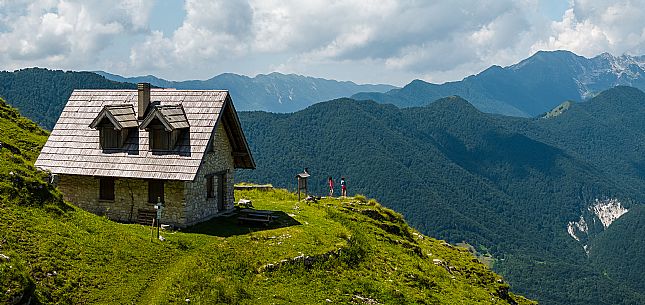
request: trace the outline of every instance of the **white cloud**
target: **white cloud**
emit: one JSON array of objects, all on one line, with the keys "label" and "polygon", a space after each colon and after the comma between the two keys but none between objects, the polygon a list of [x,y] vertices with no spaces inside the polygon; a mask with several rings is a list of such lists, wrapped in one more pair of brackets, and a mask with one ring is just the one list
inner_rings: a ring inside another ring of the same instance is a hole
[{"label": "white cloud", "polygon": [[227,60],[233,57],[246,53],[253,36],[251,27],[252,23],[252,10],[248,3],[241,1],[231,1],[221,0],[217,1],[187,0],[185,4],[186,17],[182,25],[169,37],[164,37],[162,33],[157,31],[152,31],[143,42],[133,46],[130,53],[131,65],[137,69],[172,69],[170,65],[186,67],[190,69],[207,66],[215,63],[219,60]]},{"label": "white cloud", "polygon": [[203,78],[224,72],[249,74],[274,70],[333,78],[349,77],[358,82],[385,82],[404,84],[414,77],[436,82],[458,79],[480,71],[491,65],[509,65],[529,56],[538,49],[567,49],[591,57],[601,52],[645,54],[644,0],[574,0],[556,21],[552,20],[553,10],[545,15],[545,3],[538,0],[461,0],[453,1],[339,0],[335,1],[317,0],[185,0],[183,22],[174,32],[149,30],[148,25],[150,18],[168,18],[177,16],[149,16],[154,0],[121,0],[117,2],[69,0],[9,1],[0,0],[0,61],[5,67],[43,65],[58,68],[118,69],[114,72],[128,75],[153,73],[170,79]]},{"label": "white cloud", "polygon": [[585,56],[593,56],[605,51],[618,55],[625,53],[640,54],[645,53],[645,24],[643,20],[645,16],[645,0],[596,0],[592,1],[586,0],[575,0],[572,7],[568,9],[560,21],[554,21],[551,25],[551,35],[546,40],[538,42],[532,47],[533,50],[546,49],[566,49]]},{"label": "white cloud", "polygon": [[[271,26],[291,33],[297,28],[307,37],[278,35],[278,40],[271,40],[274,44],[299,50],[303,58],[314,59],[362,59],[369,58],[401,63],[409,62],[409,65],[394,65],[403,68],[416,66],[425,63],[427,58],[415,62],[409,56],[414,49],[416,54],[422,48],[445,50],[445,47],[434,47],[434,45],[447,45],[456,43],[455,47],[460,47],[470,34],[497,20],[499,15],[503,15],[509,12],[517,13],[519,7],[512,1],[462,1],[458,6],[446,1],[434,2],[421,1],[411,2],[378,1],[374,2],[356,1],[342,1],[342,5],[335,1],[332,5],[295,5],[282,1],[283,8],[278,8],[280,18],[273,20],[262,19],[262,24],[282,23],[286,20],[291,21],[279,27]],[[285,17],[285,12],[289,11],[288,6],[298,7],[298,16],[294,18]],[[520,30],[528,24],[519,18],[505,18],[519,21],[512,25],[514,30]],[[489,31],[490,37],[503,41],[507,39],[497,37],[509,31]],[[442,54],[434,54],[438,59]]]},{"label": "white cloud", "polygon": [[[169,39],[165,39],[160,31],[153,31],[145,40],[142,44],[138,45],[137,49],[132,49],[130,55],[130,61],[136,63],[141,66],[148,67],[152,66],[164,69],[172,69],[172,63],[168,61],[167,51],[174,48],[171,41]],[[121,68],[129,68],[127,65]]]},{"label": "white cloud", "polygon": [[108,47],[114,38],[125,33],[133,34],[145,30],[148,20],[148,13],[152,2],[147,0],[125,0],[115,3],[96,0],[92,1],[70,0],[46,0],[33,2],[9,1],[0,3],[0,18],[2,26],[0,30],[0,61],[7,66],[25,65],[30,66],[36,65],[77,67],[83,64],[96,61],[100,56],[101,51]]},{"label": "white cloud", "polygon": [[[423,76],[431,70],[449,72],[459,65],[461,73],[466,65],[480,67],[483,60],[494,60],[497,54],[512,54],[508,49],[517,50],[519,42],[525,43],[525,34],[532,31],[530,16],[536,5],[533,1],[491,0],[483,1],[463,0],[458,3],[450,1],[415,1],[403,2],[391,0],[298,1],[294,0],[266,0],[232,1],[187,0],[185,6],[187,15],[182,25],[171,35],[162,38],[156,33],[142,43],[133,47],[131,53],[132,65],[138,68],[162,69],[166,61],[171,60],[178,66],[185,66],[190,69],[221,68],[221,63],[246,60],[250,58],[275,58],[274,54],[287,54],[287,61],[265,63],[266,68],[279,66],[291,72],[305,73],[300,67],[305,65],[309,67],[337,65],[341,68],[350,63],[379,63],[384,74],[411,73]],[[155,63],[142,58],[143,48],[150,47],[149,39],[154,39],[164,46],[164,59]],[[512,59],[522,59],[519,55]]]}]

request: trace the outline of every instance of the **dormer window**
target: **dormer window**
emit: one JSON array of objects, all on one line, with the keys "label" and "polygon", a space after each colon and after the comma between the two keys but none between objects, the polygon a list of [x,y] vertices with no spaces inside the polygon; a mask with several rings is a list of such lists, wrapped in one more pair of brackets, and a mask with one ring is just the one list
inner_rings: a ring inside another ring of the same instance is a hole
[{"label": "dormer window", "polygon": [[97,129],[99,132],[99,144],[102,149],[119,149],[123,147],[131,129],[138,127],[133,105],[124,104],[122,105],[108,105],[104,107],[90,125],[90,128]]},{"label": "dormer window", "polygon": [[187,132],[189,128],[189,124],[182,105],[155,105],[148,113],[141,123],[140,128],[149,132],[149,146],[151,150],[173,150]]},{"label": "dormer window", "polygon": [[149,124],[147,129],[149,133],[149,137],[150,149],[155,150],[171,150],[171,132],[166,131],[164,125],[158,120],[153,120],[152,124]]},{"label": "dormer window", "polygon": [[99,125],[98,129],[99,131],[99,137],[100,147],[106,149],[114,149],[122,147],[122,145],[124,138],[127,138],[127,129],[124,130],[125,132],[120,131],[114,128],[114,125],[109,121],[104,119]]}]

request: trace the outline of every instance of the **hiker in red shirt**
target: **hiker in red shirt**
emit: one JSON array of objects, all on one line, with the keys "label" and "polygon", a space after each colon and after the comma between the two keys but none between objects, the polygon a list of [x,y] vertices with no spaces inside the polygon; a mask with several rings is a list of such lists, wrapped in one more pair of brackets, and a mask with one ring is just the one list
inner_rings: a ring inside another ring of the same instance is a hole
[{"label": "hiker in red shirt", "polygon": [[333,197],[334,188],[334,184],[333,180],[331,176],[328,177],[329,191],[329,196],[332,197]]}]

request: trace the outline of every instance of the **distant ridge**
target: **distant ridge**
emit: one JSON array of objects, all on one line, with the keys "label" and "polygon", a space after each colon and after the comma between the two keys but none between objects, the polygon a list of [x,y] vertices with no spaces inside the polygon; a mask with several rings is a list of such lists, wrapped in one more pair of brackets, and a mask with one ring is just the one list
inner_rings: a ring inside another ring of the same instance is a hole
[{"label": "distant ridge", "polygon": [[365,100],[372,100],[382,103],[391,103],[401,107],[420,106],[446,96],[459,95],[471,102],[481,111],[516,116],[533,117],[546,113],[567,100],[578,102],[588,99],[607,89],[620,85],[631,86],[645,90],[645,56],[614,56],[604,53],[592,58],[586,58],[567,51],[540,51],[516,64],[506,67],[492,66],[478,74],[467,77],[460,81],[434,84],[417,79],[400,89],[394,89],[385,93],[371,92],[363,92],[353,95],[352,99]]},{"label": "distant ridge", "polygon": [[129,83],[148,82],[155,86],[167,88],[186,89],[225,89],[230,91],[237,110],[259,110],[273,112],[291,112],[303,109],[314,103],[342,97],[346,97],[362,91],[384,92],[396,88],[395,86],[379,84],[377,85],[365,84],[360,85],[349,81],[338,81],[292,74],[284,74],[275,72],[268,74],[262,74],[252,77],[230,73],[221,74],[206,80],[171,81],[159,78],[152,75],[133,77],[124,77],[102,71],[93,72],[101,75],[110,80]]}]

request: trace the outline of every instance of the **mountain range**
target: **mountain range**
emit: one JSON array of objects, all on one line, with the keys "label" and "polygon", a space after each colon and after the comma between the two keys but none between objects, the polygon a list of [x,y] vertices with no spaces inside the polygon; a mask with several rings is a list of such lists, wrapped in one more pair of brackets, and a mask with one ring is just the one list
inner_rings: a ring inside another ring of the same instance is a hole
[{"label": "mountain range", "polygon": [[516,64],[506,67],[492,66],[478,74],[467,77],[460,81],[435,84],[416,79],[401,89],[394,89],[384,93],[370,92],[357,93],[351,98],[361,100],[372,100],[382,103],[389,103],[402,107],[421,106],[443,97],[457,95],[466,99],[481,111],[515,116],[532,117],[545,113],[566,100],[580,102],[590,98],[605,90],[618,85],[631,86],[645,90],[645,56],[635,56],[623,55],[617,57],[604,53],[592,58],[586,58],[567,51],[540,51]]},{"label": "mountain range", "polygon": [[600,92],[618,85],[631,86],[645,90],[645,56],[616,56],[606,53],[590,58],[577,55],[569,51],[539,51],[527,59],[506,67],[492,66],[478,74],[469,76],[459,81],[435,84],[416,79],[402,88],[385,85],[358,85],[352,82],[341,82],[290,74],[273,73],[251,77],[229,73],[221,74],[207,80],[169,81],[151,75],[138,77],[125,77],[101,71],[94,71],[110,80],[129,83],[148,82],[159,87],[183,89],[209,89],[228,88],[237,102],[239,110],[259,110],[271,112],[291,112],[303,109],[314,103],[342,97],[350,97],[357,100],[373,100],[380,103],[390,103],[400,107],[420,106],[444,97],[457,95],[466,99],[483,112],[525,117],[531,117],[543,114],[566,100],[578,102],[591,98]]},{"label": "mountain range", "polygon": [[37,122],[47,129],[51,129],[67,98],[73,89],[107,88],[133,88],[136,82],[148,82],[158,87],[184,89],[225,89],[230,90],[238,110],[284,113],[301,110],[317,102],[349,96],[357,100],[371,100],[381,103],[390,103],[402,108],[425,105],[443,97],[457,95],[466,99],[481,111],[523,117],[533,117],[543,115],[564,101],[581,102],[617,85],[627,85],[645,90],[645,56],[615,56],[605,53],[592,58],[586,58],[567,51],[541,51],[518,63],[507,67],[493,66],[478,74],[467,77],[460,81],[435,84],[415,80],[402,88],[386,85],[365,85],[290,74],[273,73],[251,77],[229,73],[221,74],[207,80],[169,81],[151,75],[128,78],[102,71],[90,72],[58,71],[36,68],[0,72],[0,96],[20,109],[21,113]]},{"label": "mountain range", "polygon": [[413,226],[425,233],[455,243],[468,242],[482,255],[492,257],[494,269],[506,277],[518,292],[546,304],[641,304],[645,302],[644,278],[645,260],[642,218],[645,189],[645,120],[645,93],[632,87],[617,87],[600,93],[586,102],[575,103],[558,115],[547,118],[516,118],[483,113],[461,97],[442,98],[422,107],[399,108],[374,102],[342,99],[317,104],[293,114],[274,114],[262,112],[241,112],[240,119],[258,166],[255,171],[240,171],[235,179],[261,183],[270,181],[276,186],[296,189],[294,175],[306,167],[311,171],[310,191],[315,194],[326,194],[326,178],[346,177],[350,194],[361,193],[378,198],[387,206],[403,213]]},{"label": "mountain range", "polygon": [[[400,89],[393,89],[385,93],[358,93],[353,99],[345,98],[314,104],[293,113],[241,112],[240,119],[258,166],[258,170],[237,172],[236,180],[266,183],[295,190],[295,174],[307,167],[311,170],[310,192],[324,195],[327,176],[347,178],[350,194],[363,193],[404,214],[413,226],[428,235],[471,246],[513,285],[515,291],[547,304],[645,304],[643,238],[645,231],[642,220],[645,200],[645,94],[636,88],[612,86],[624,83],[642,89],[642,57],[600,55],[590,60],[565,51],[541,52],[513,66],[491,68],[461,81],[438,85],[415,81]],[[91,72],[55,71],[34,68],[0,73],[0,95],[42,126],[51,129],[73,88],[135,88],[134,84],[113,81]],[[276,101],[276,92],[285,97],[291,86],[276,86],[279,90],[266,95],[270,105]],[[248,94],[264,94],[266,87],[248,85]],[[236,108],[244,100],[233,95]],[[515,118],[486,112],[513,114]]]},{"label": "mountain range", "polygon": [[206,80],[170,81],[150,75],[138,77],[125,77],[101,71],[94,72],[110,80],[131,83],[147,82],[158,87],[181,89],[228,89],[235,101],[236,109],[241,110],[259,110],[273,112],[291,112],[303,109],[315,103],[337,98],[350,96],[360,91],[383,92],[396,88],[390,85],[357,84],[349,81],[340,81],[290,74],[283,74],[275,72],[268,74],[262,74],[252,77],[230,73],[221,74]]},{"label": "mountain range", "polygon": [[231,91],[237,110],[263,110],[273,112],[289,112],[305,108],[313,103],[350,95],[364,90],[377,91],[386,91],[396,87],[387,85],[358,85],[352,82],[344,82],[294,75],[286,75],[278,73],[257,76],[253,78],[229,73],[219,75],[206,81],[193,81],[173,82],[160,79],[153,76],[126,78],[103,72],[84,72],[53,70],[38,68],[28,68],[14,71],[0,71],[0,96],[13,106],[19,109],[23,115],[35,121],[46,129],[51,130],[71,93],[75,89],[135,89],[138,82],[148,82],[157,87],[184,89],[225,89]]}]

